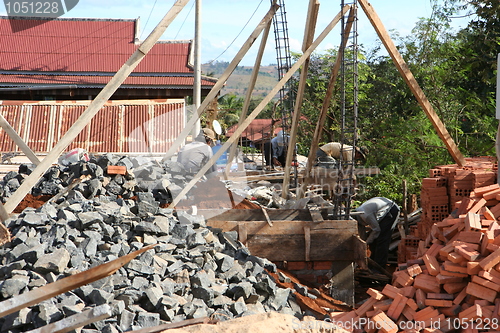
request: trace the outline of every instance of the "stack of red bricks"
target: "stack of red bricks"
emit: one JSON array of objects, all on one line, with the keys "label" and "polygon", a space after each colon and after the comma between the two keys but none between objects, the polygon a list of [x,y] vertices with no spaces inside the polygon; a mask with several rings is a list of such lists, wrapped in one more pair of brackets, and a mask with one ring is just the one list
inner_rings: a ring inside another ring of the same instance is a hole
[{"label": "stack of red bricks", "polygon": [[[434,223],[440,222],[449,215],[454,208],[456,203],[469,196],[475,188],[487,186],[496,183],[497,166],[493,158],[489,157],[466,158],[466,165],[460,168],[457,164],[439,166],[429,170],[429,177],[422,180],[420,200],[422,211],[421,220],[417,225],[417,229],[409,235],[410,243],[414,243],[413,238],[425,238],[429,233]],[[405,240],[402,240],[398,253],[398,262],[403,262],[413,257],[414,248],[409,248],[404,246]]]},{"label": "stack of red bricks", "polygon": [[388,284],[380,291],[369,289],[367,293],[369,297],[361,306],[350,312],[332,314],[331,318],[338,326],[352,332],[391,332],[500,332],[500,187],[497,183],[473,189],[469,195],[454,205],[454,212],[439,222],[433,224],[425,240],[420,241],[417,258],[400,265],[394,274],[392,284]]},{"label": "stack of red bricks", "polygon": [[430,178],[425,178],[422,180],[421,195],[421,205],[423,213],[422,212],[421,220],[417,225],[419,235],[427,235],[429,232],[433,224],[442,220],[443,218],[447,217],[450,212],[449,205],[450,204],[449,200],[447,182],[447,178],[443,176],[437,176]]},{"label": "stack of red bricks", "polygon": [[416,259],[418,254],[418,247],[420,242],[420,238],[410,235],[405,238],[401,239],[400,243],[398,245],[398,263],[408,262],[408,260]]}]

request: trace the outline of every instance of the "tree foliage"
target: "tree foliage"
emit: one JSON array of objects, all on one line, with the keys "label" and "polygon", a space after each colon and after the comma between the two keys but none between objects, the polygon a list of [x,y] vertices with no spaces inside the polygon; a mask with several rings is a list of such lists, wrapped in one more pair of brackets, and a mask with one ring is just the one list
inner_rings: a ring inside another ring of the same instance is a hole
[{"label": "tree foliage", "polygon": [[[500,48],[500,2],[496,0],[446,0],[442,1],[432,0],[433,14],[430,18],[423,18],[417,23],[410,36],[401,38],[393,33],[393,40],[438,115],[447,128],[452,138],[466,157],[495,155],[494,147],[497,125],[495,117],[496,61]],[[438,165],[454,163],[446,148],[410,90],[398,72],[390,57],[379,46],[369,50],[359,49],[358,89],[359,109],[358,125],[359,145],[367,146],[370,151],[365,166],[379,166],[381,175],[360,178],[361,188],[357,199],[361,200],[382,195],[399,201],[402,197],[401,190],[402,181],[406,180],[409,192],[419,194],[421,179],[428,176],[428,170]],[[327,89],[329,74],[337,55],[335,49],[322,54],[312,56],[302,111],[308,122],[301,122],[298,142],[302,144],[300,153],[307,154],[315,124]],[[324,127],[322,142],[339,140],[339,89],[338,85]],[[457,31],[453,30],[450,23],[453,17],[465,11],[470,14],[471,20],[468,26]]]},{"label": "tree foliage", "polygon": [[[217,119],[221,124],[222,128],[226,129],[238,123],[240,119],[241,113],[245,102],[245,98],[237,95],[233,93],[229,93],[219,97],[218,102],[218,114]],[[259,105],[263,98],[252,98],[249,103],[248,112],[247,114],[249,114]],[[272,103],[267,104],[257,118],[265,118],[269,116],[272,108]]]}]

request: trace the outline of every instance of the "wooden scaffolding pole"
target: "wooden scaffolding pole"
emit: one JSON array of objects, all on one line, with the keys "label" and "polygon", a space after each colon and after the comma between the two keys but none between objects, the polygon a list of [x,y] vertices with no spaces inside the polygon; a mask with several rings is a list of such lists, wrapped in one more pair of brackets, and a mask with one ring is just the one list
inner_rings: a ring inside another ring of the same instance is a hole
[{"label": "wooden scaffolding pole", "polygon": [[255,29],[241,48],[232,61],[218,80],[209,93],[205,98],[197,111],[186,125],[170,148],[169,149],[164,158],[168,158],[172,157],[190,132],[197,121],[208,105],[217,95],[222,88],[226,81],[253,44],[260,34],[271,20],[275,12],[279,6],[275,4],[271,6],[268,12]]},{"label": "wooden scaffolding pole", "polygon": [[[310,59],[308,57],[304,63],[300,76],[300,79],[293,114],[292,123],[290,131],[290,138],[288,145],[286,161],[284,168],[284,175],[282,191],[282,198],[287,199],[288,197],[288,191],[290,183],[290,174],[292,162],[295,154],[295,149],[297,140],[296,139],[301,113],[301,108],[305,89],[307,81],[307,77]],[[319,8],[319,4],[318,0],[310,0],[308,9],[307,22],[305,29],[302,49],[303,53],[311,44],[314,38],[314,33],[316,25]]]},{"label": "wooden scaffolding pole", "polygon": [[325,121],[334,91],[335,85],[342,60],[342,56],[353,24],[357,9],[353,7],[350,10],[344,33],[343,40],[339,48],[335,64],[332,68],[328,86],[323,102],[321,111],[319,116],[317,122],[311,145],[305,170],[305,176],[303,182],[297,195],[298,199],[303,198],[307,187],[311,182],[311,172],[312,166],[316,157],[316,153],[320,142],[323,129],[323,125]]},{"label": "wooden scaffolding pole", "polygon": [[78,119],[52,149],[8,200],[5,204],[5,210],[10,214],[42,176],[52,165],[58,158],[62,152],[66,149],[118,88],[146,55],[189,0],[178,0],[146,39],[138,48],[91,103]]},{"label": "wooden scaffolding pole", "polygon": [[[269,34],[272,21],[271,19],[267,24],[267,25],[263,34],[262,37],[258,53],[256,58],[248,87],[247,92],[241,114],[240,115],[238,126],[241,126],[241,124],[244,120],[246,118],[251,100],[252,93],[254,89],[258,75],[263,55]],[[226,179],[227,179],[231,166],[232,161],[234,158],[236,153],[237,145],[235,144],[231,146],[227,163],[224,174]]]},{"label": "wooden scaffolding pole", "polygon": [[29,159],[33,164],[38,165],[40,164],[40,161],[33,151],[31,149],[23,140],[12,127],[3,116],[3,115],[0,114],[0,125],[3,129],[14,142],[23,152]]},{"label": "wooden scaffolding pole", "polygon": [[439,118],[435,111],[414,77],[408,66],[395,46],[393,42],[380,19],[370,3],[366,0],[359,0],[360,4],[377,33],[379,37],[389,53],[395,65],[403,78],[429,119],[454,160],[459,166],[463,166],[465,163],[465,158],[459,150],[446,128]]},{"label": "wooden scaffolding pole", "polygon": [[244,122],[237,128],[235,132],[230,138],[199,171],[193,178],[176,197],[169,206],[169,208],[174,208],[180,201],[182,197],[186,195],[189,191],[197,182],[210,168],[215,162],[232,144],[258,115],[292,76],[331,31],[339,21],[342,15],[345,15],[351,6],[350,5],[346,5],[339,14],[338,13],[325,29],[289,70],[271,91],[252,112]]}]

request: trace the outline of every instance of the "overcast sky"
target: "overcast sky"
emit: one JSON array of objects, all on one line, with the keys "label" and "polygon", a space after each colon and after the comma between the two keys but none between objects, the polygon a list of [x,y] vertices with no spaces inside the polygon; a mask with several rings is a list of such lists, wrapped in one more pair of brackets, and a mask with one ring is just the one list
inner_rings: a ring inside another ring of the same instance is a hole
[{"label": "overcast sky", "polygon": [[[203,64],[213,60],[224,61],[231,61],[269,9],[271,0],[202,0],[202,44],[201,55]],[[131,19],[140,17],[141,39],[145,39],[151,31],[169,10],[174,2],[173,0],[80,0],[76,7],[62,17]],[[420,17],[429,18],[433,12],[429,0],[369,0],[388,31],[395,30],[401,36],[408,36]],[[309,0],[291,0],[284,3],[288,25],[291,50],[300,52]],[[191,0],[167,29],[161,39],[194,39],[195,0]],[[340,10],[340,0],[322,0],[320,6],[315,37],[317,37]],[[364,12],[360,8],[358,24],[358,42],[368,47],[374,44],[378,39]],[[340,40],[340,28],[336,27],[316,50],[320,53],[327,49],[338,47]],[[274,46],[274,32],[270,34],[262,64],[267,65],[276,62],[276,54]],[[259,38],[240,64],[250,66],[254,63],[260,41]],[[5,7],[0,5],[0,14],[5,15]]]}]

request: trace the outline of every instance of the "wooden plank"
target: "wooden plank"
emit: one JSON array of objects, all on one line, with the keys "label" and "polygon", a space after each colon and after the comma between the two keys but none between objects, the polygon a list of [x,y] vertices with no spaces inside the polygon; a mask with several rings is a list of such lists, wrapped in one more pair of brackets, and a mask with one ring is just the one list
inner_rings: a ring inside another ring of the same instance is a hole
[{"label": "wooden plank", "polygon": [[[4,224],[0,221],[0,246],[1,246],[11,241],[11,237],[10,232]],[[6,212],[4,209],[2,204],[0,202],[0,211],[3,210],[2,214],[6,214]],[[8,215],[7,218],[8,220]]]},{"label": "wooden plank", "polygon": [[365,270],[369,269],[368,268],[368,259],[366,253],[367,255],[367,246],[366,242],[359,237],[359,235],[355,234],[357,235],[353,235],[352,242],[352,248],[354,252],[355,257],[357,258],[356,261],[360,269]]},{"label": "wooden plank", "polygon": [[30,331],[24,333],[63,333],[72,331],[76,329],[84,326],[107,318],[111,316],[112,312],[111,307],[107,304],[103,304],[77,314],[70,316],[58,321]]},{"label": "wooden plank", "polygon": [[366,0],[358,0],[361,6],[391,57],[395,65],[408,86],[412,92],[434,127],[438,135],[446,146],[450,154],[456,163],[460,166],[465,165],[465,159],[453,140],[446,128],[437,115],[429,101],[420,87],[408,66],[395,46],[393,42],[380,19],[370,3]]},{"label": "wooden plank", "polygon": [[31,149],[17,133],[15,130],[8,122],[3,116],[4,115],[0,114],[0,125],[6,133],[23,152],[29,159],[33,164],[38,165],[40,164],[40,161],[33,151]]},{"label": "wooden plank", "polygon": [[355,293],[354,264],[349,262],[346,267],[336,274],[330,280],[332,284],[331,295],[334,299],[339,300],[345,302],[349,306],[354,307],[355,303],[355,298],[354,300]]},{"label": "wooden plank", "polygon": [[[173,200],[169,207],[170,208],[174,208],[183,196],[187,194],[198,181],[209,169],[222,154],[230,147],[249,125],[260,113],[274,97],[276,94],[295,73],[316,48],[324,39],[336,25],[340,20],[341,16],[351,7],[347,5],[342,8],[341,12],[337,14],[309,48],[302,55],[294,64],[277,84],[259,104],[245,120],[235,131],[229,139],[193,178]],[[173,145],[170,149],[172,150]]]},{"label": "wooden plank", "polygon": [[[204,99],[191,119],[187,123],[184,128],[170,147],[164,158],[169,159],[178,151],[179,147],[183,144],[185,139],[192,130],[202,114],[210,103],[219,96],[219,93],[226,83],[228,79],[260,34],[265,28],[270,20],[271,21],[277,9],[277,5],[273,4],[267,13],[247,39],[233,59]],[[226,147],[223,149],[218,150],[221,152],[214,161],[215,161],[230,147]],[[241,133],[239,134],[232,134],[236,136],[232,142],[236,141]],[[209,169],[212,164],[210,164],[202,174],[204,174]]]},{"label": "wooden plank", "polygon": [[309,226],[304,226],[304,238],[305,246],[304,250],[305,254],[305,261],[310,261],[311,240],[310,233],[311,230]]},{"label": "wooden plank", "polygon": [[0,318],[15,312],[26,307],[37,304],[54,296],[61,294],[79,287],[83,285],[91,283],[107,276],[111,275],[124,265],[140,254],[151,249],[156,245],[152,244],[141,249],[107,263],[92,268],[82,272],[62,279],[11,298],[4,301],[0,302]]},{"label": "wooden plank", "polygon": [[[198,215],[204,215],[207,211],[212,217],[208,218],[207,221],[266,221],[267,219],[262,209],[240,209],[220,210],[220,213],[216,215],[210,213],[214,210],[206,210],[198,209]],[[310,213],[308,209],[266,209],[267,215],[271,221],[312,221]],[[327,216],[329,208],[319,209],[323,216]]]},{"label": "wooden plank", "polygon": [[157,333],[172,329],[184,327],[192,325],[201,324],[206,324],[210,322],[209,318],[208,317],[204,317],[202,318],[198,318],[188,319],[183,321],[172,323],[163,324],[158,326],[152,327],[143,328],[138,330],[130,331],[127,332],[130,333]]},{"label": "wooden plank", "polygon": [[[259,174],[253,174],[249,171],[237,175],[233,171],[228,178],[228,179],[236,181],[246,181],[275,180],[281,180],[285,177],[283,172],[275,173],[277,172],[269,173],[263,171]],[[338,177],[334,171],[336,169],[327,169],[320,167],[313,167],[311,172],[319,179],[335,179]],[[376,175],[380,174],[380,169],[377,167],[358,167],[353,170],[355,175],[365,176],[372,175]],[[307,178],[305,170],[299,170],[298,175],[298,179],[303,179]]]},{"label": "wooden plank", "polygon": [[188,0],[177,0],[150,35],[144,41],[121,67],[81,115],[47,155],[37,166],[16,191],[12,195],[5,204],[5,208],[8,213],[11,213],[30,191],[44,173],[48,170],[61,154],[72,142],[92,119],[137,66],[154,45],[177,15],[188,2]]},{"label": "wooden plank", "polygon": [[262,213],[263,213],[267,223],[272,227],[273,225],[273,223],[272,223],[268,213],[267,214],[267,210],[263,207],[261,207]]},{"label": "wooden plank", "polygon": [[[244,103],[239,118],[238,127],[243,122],[247,115],[250,104],[252,100],[252,95],[258,76],[260,68],[263,55],[266,45],[269,34],[272,21],[269,20],[265,29],[262,36],[261,41],[250,79],[247,90]],[[229,177],[230,169],[237,150],[237,145],[233,144],[229,150],[228,158],[226,167],[224,173],[224,178],[227,180]]]},{"label": "wooden plank", "polygon": [[313,135],[313,140],[312,140],[305,171],[305,177],[302,185],[297,195],[299,199],[303,197],[307,187],[311,182],[310,176],[312,167],[314,162],[321,137],[324,125],[333,94],[335,85],[340,67],[342,62],[342,55],[350,33],[354,19],[355,8],[352,7],[349,12],[349,16],[344,32],[343,42],[340,46],[337,55],[336,62],[332,68],[327,89],[320,114],[317,121],[315,131]]},{"label": "wooden plank", "polygon": [[[299,83],[296,92],[294,108],[292,115],[292,122],[290,132],[290,138],[288,145],[285,165],[284,166],[284,177],[282,185],[282,198],[287,199],[289,195],[290,175],[292,162],[295,156],[296,152],[295,148],[296,146],[298,129],[301,116],[301,108],[302,106],[304,93],[307,85],[307,78],[310,60],[308,56],[301,69]],[[316,26],[319,8],[319,4],[318,0],[310,0],[309,4],[302,48],[303,53],[309,48],[313,41],[314,37],[314,33]]]},{"label": "wooden plank", "polygon": [[257,234],[264,235],[304,235],[304,227],[309,226],[312,231],[322,232],[326,234],[338,234],[345,233],[351,235],[351,236],[357,233],[357,221],[337,221],[327,220],[321,223],[315,223],[307,221],[274,221],[272,228],[266,221],[213,221],[207,222],[207,225],[214,228],[219,228],[225,231],[238,231],[240,225],[246,224],[248,239]]},{"label": "wooden plank", "polygon": [[[249,252],[256,256],[265,258],[271,261],[303,261],[305,256],[305,238],[303,234],[282,235],[275,234],[273,235],[254,235],[248,238],[247,245]],[[353,244],[353,236],[348,233],[326,234],[324,232],[311,230],[310,233],[310,251],[309,256],[310,261],[324,261],[338,259],[351,261],[355,261],[359,259],[359,254]]]},{"label": "wooden plank", "polygon": [[319,210],[320,209],[318,209],[314,207],[309,209],[311,216],[313,222],[316,223],[320,223],[324,221],[324,220]]},{"label": "wooden plank", "polygon": [[238,224],[238,237],[239,241],[245,245],[246,245],[247,241],[247,236],[248,236],[247,232],[247,228],[245,223],[242,223]]}]

